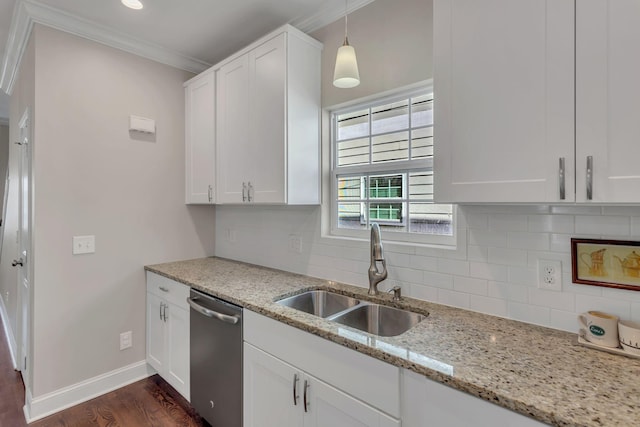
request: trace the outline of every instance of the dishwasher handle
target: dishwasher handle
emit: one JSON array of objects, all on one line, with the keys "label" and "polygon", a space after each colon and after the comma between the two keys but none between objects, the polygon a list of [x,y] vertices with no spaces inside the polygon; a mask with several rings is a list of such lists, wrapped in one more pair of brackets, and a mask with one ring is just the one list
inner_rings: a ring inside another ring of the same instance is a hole
[{"label": "dishwasher handle", "polygon": [[239,320],[238,316],[233,316],[227,315],[211,310],[200,305],[195,302],[199,297],[188,297],[187,301],[191,308],[203,315],[211,318],[215,318],[229,324],[237,324]]}]

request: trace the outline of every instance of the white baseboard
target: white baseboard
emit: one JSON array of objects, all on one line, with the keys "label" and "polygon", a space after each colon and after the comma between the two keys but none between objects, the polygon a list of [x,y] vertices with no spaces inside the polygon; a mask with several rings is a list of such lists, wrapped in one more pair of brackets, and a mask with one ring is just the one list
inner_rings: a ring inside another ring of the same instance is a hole
[{"label": "white baseboard", "polygon": [[25,420],[29,423],[89,400],[147,377],[157,372],[144,361],[135,363],[52,392],[33,398],[28,389],[24,408]]},{"label": "white baseboard", "polygon": [[15,339],[6,308],[4,300],[0,295],[0,315],[2,319],[5,334],[9,348],[12,361],[13,368],[17,370],[18,366],[16,362],[17,358],[17,343]]}]

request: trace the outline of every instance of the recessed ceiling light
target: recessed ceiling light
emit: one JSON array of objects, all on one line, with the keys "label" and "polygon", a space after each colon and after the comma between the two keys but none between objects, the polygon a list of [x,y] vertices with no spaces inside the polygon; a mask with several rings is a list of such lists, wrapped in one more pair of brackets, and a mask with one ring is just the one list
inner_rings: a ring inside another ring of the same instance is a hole
[{"label": "recessed ceiling light", "polygon": [[138,0],[121,0],[122,4],[132,9],[139,10],[143,8],[144,7],[142,3]]}]

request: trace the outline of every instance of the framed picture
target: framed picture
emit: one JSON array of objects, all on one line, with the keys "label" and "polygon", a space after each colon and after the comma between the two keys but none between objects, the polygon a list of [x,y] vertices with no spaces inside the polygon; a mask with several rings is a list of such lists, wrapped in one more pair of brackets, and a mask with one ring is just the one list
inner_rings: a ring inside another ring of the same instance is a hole
[{"label": "framed picture", "polygon": [[640,290],[640,242],[632,241],[588,239],[571,239],[572,278],[574,283],[633,290]]}]

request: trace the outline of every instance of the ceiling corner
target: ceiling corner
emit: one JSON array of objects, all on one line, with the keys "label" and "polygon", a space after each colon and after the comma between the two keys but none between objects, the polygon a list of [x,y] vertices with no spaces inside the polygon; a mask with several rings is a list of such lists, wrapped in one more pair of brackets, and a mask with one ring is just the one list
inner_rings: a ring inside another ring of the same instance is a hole
[{"label": "ceiling corner", "polygon": [[[341,1],[336,1],[328,2],[328,5],[311,16],[306,16],[295,19],[290,22],[291,25],[306,33],[311,33],[329,24],[334,22],[347,14],[351,13],[371,3],[376,0],[353,0],[346,3],[340,0]],[[348,9],[344,9],[348,3]]]}]

